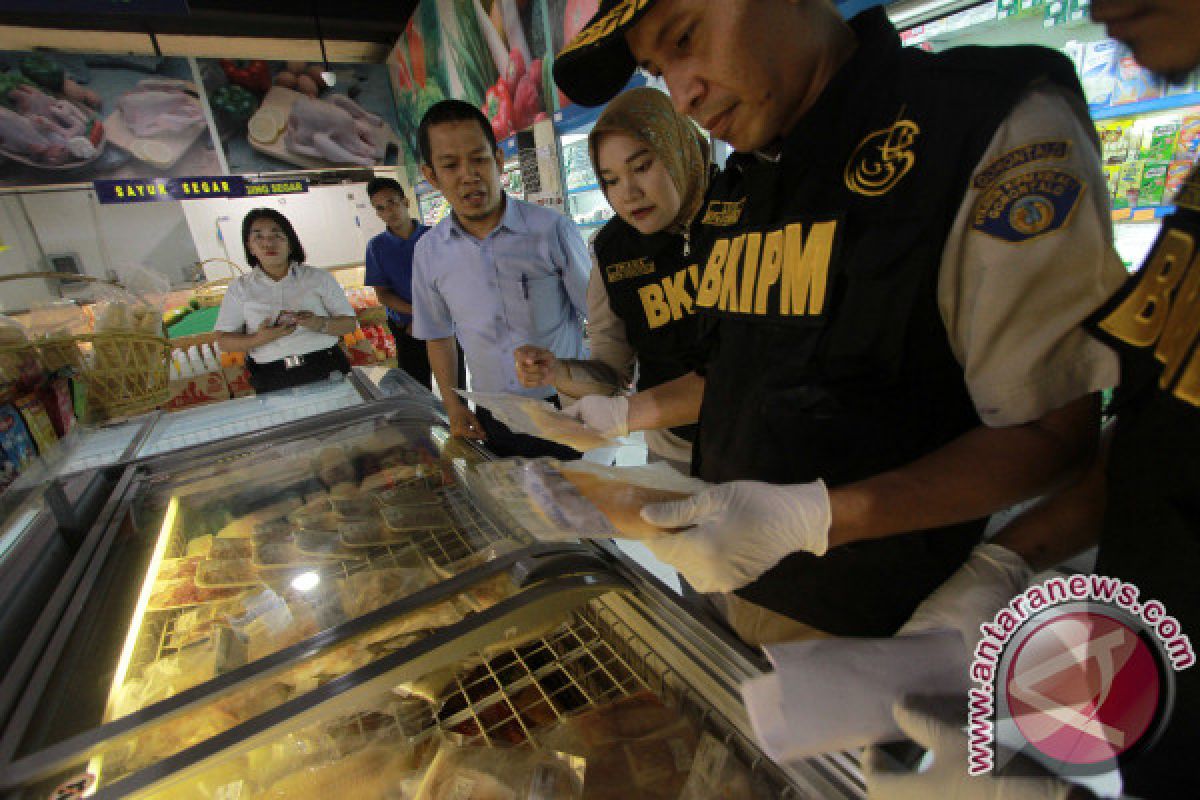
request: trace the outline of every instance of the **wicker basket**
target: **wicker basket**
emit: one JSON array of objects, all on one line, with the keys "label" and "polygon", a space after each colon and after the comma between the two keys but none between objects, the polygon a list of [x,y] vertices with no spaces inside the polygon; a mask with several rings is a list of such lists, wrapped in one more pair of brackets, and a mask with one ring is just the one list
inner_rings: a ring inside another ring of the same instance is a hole
[{"label": "wicker basket", "polygon": [[[47,372],[67,367],[76,369],[87,384],[90,422],[132,415],[153,409],[168,400],[170,344],[164,336],[143,332],[121,330],[75,335],[51,336],[22,343],[0,347],[0,372],[13,365],[19,365],[33,355]],[[19,275],[0,276],[0,282],[21,279],[57,279],[97,281],[87,276],[66,276],[55,273],[27,273]]]},{"label": "wicker basket", "polygon": [[[192,294],[192,298],[199,307],[204,308],[219,306],[223,300],[225,293],[232,278],[223,278],[198,284]],[[203,267],[204,264],[217,262],[229,264],[239,276],[246,273],[246,268],[230,260],[222,258],[211,258],[199,263],[198,267]]]}]

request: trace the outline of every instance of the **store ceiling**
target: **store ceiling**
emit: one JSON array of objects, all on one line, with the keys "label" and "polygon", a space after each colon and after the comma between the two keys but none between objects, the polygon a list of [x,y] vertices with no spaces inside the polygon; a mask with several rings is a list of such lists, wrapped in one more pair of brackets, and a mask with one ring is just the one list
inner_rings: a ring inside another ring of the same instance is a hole
[{"label": "store ceiling", "polygon": [[333,2],[315,3],[291,0],[189,0],[190,14],[175,16],[144,16],[117,14],[0,13],[0,26],[145,33],[151,31],[156,34],[204,37],[251,37],[271,39],[297,39],[316,38],[314,14],[318,14],[325,39],[393,44],[419,0],[337,0]]}]

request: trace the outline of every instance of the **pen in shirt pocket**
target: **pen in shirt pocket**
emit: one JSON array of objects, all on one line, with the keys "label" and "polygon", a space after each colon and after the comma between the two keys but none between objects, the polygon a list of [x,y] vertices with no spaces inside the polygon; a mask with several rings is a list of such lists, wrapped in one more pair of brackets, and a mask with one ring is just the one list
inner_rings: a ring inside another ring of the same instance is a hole
[{"label": "pen in shirt pocket", "polygon": [[521,283],[524,297],[525,301],[529,299],[528,276],[522,273],[521,278]]}]

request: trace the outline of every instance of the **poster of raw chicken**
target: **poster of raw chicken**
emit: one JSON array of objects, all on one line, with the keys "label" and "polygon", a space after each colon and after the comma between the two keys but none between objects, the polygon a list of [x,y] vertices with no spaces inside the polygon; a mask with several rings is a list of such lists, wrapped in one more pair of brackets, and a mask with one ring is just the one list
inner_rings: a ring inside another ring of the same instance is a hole
[{"label": "poster of raw chicken", "polygon": [[[570,101],[554,88],[551,71],[553,58],[596,12],[599,0],[421,0],[388,58],[400,119],[399,131],[406,165],[418,164],[417,130],[421,117],[430,106],[445,97],[461,98],[482,108],[500,140],[563,108]],[[410,169],[410,178],[416,180],[415,171]]]},{"label": "poster of raw chicken", "polygon": [[316,169],[368,167],[399,164],[396,110],[385,64],[331,64],[335,79],[332,86],[325,86],[322,65],[300,61],[197,59],[198,64],[231,174],[241,174]]},{"label": "poster of raw chicken", "polygon": [[188,59],[181,58],[64,54],[40,52],[0,52],[0,185],[9,187],[88,182],[96,179],[165,177],[216,174],[222,170]]}]

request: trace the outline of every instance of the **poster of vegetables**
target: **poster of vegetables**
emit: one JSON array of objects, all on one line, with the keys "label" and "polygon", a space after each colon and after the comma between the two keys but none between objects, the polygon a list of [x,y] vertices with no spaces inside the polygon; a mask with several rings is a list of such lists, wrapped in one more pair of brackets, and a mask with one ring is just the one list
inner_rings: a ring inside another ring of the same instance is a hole
[{"label": "poster of vegetables", "polygon": [[274,172],[302,169],[354,168],[399,164],[398,120],[385,64],[332,64],[333,86],[326,85],[322,64],[300,61],[197,59],[231,174]]},{"label": "poster of vegetables", "polygon": [[67,54],[40,52],[0,52],[0,186],[31,186],[87,182],[97,179],[142,178],[219,174],[221,167],[189,62],[183,58]]},{"label": "poster of vegetables", "polygon": [[416,133],[421,118],[431,105],[445,97],[461,98],[480,107],[488,118],[498,139],[505,139],[567,105],[567,98],[555,89],[551,71],[553,58],[596,12],[600,0],[421,0],[388,59],[399,113],[401,145],[411,181],[418,179],[414,168],[419,162]]}]

